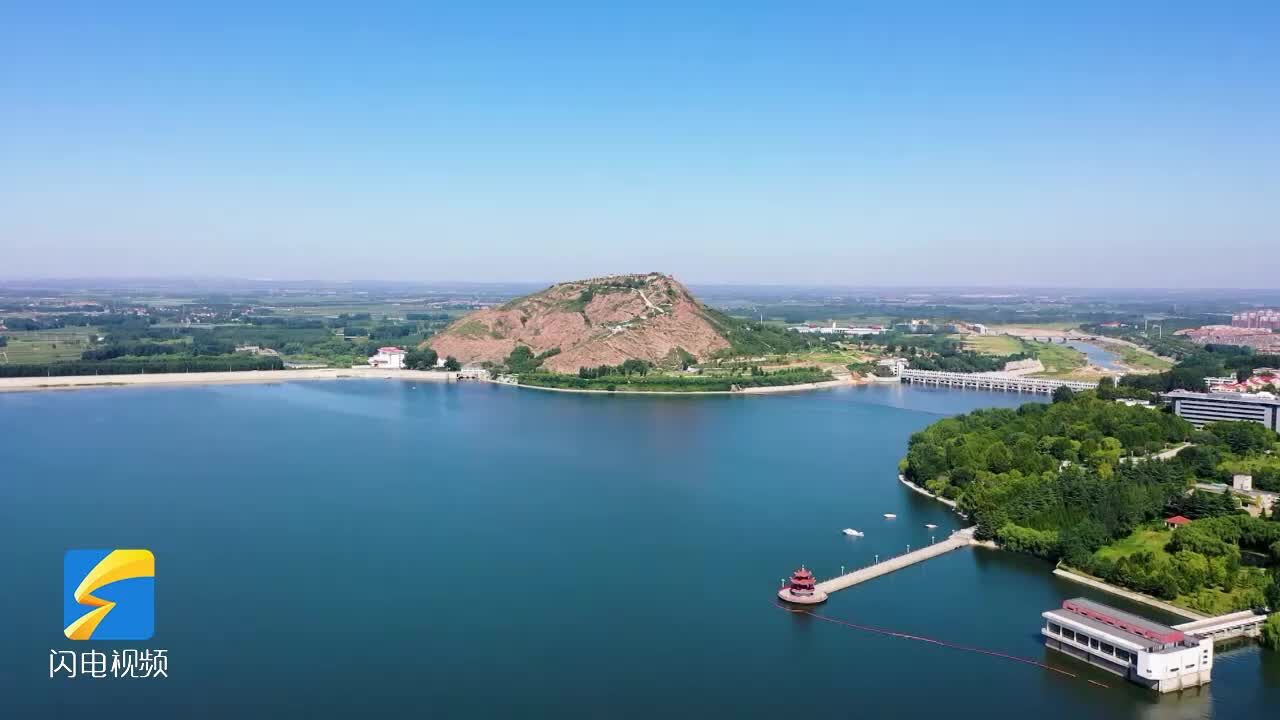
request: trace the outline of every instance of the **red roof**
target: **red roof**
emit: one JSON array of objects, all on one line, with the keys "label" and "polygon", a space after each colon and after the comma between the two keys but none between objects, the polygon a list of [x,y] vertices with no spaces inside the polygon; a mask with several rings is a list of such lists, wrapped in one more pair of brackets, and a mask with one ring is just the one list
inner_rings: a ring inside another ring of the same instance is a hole
[{"label": "red roof", "polygon": [[1191,523],[1191,520],[1181,515],[1177,515],[1166,519],[1166,524],[1181,525],[1186,525]]},{"label": "red roof", "polygon": [[1113,608],[1081,598],[1063,601],[1064,609],[1134,634],[1166,644],[1182,642],[1186,637],[1183,632]]},{"label": "red roof", "polygon": [[402,354],[406,351],[397,347],[383,347],[378,349],[380,353],[389,354]]}]

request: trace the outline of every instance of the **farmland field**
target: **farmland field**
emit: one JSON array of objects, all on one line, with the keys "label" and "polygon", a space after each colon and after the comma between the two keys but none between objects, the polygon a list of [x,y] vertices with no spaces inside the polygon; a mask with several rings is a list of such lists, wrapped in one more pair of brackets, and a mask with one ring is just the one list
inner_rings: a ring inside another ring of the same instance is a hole
[{"label": "farmland field", "polygon": [[5,330],[0,332],[8,338],[7,346],[1,349],[0,362],[19,363],[44,363],[62,360],[79,360],[82,352],[90,347],[91,339],[99,331],[90,327],[72,327],[54,330],[22,331]]}]

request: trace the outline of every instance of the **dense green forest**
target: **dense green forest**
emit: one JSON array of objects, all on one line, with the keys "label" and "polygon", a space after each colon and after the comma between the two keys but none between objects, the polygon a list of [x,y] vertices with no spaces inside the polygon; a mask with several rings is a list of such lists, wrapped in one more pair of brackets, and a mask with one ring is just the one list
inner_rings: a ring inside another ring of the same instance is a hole
[{"label": "dense green forest", "polygon": [[[958,503],[958,508],[976,524],[978,538],[998,540],[1006,548],[1054,559],[1113,582],[1213,613],[1271,602],[1280,605],[1280,578],[1255,565],[1280,565],[1280,522],[1243,515],[1231,494],[1191,491],[1195,483],[1228,480],[1232,463],[1254,463],[1270,467],[1278,451],[1276,435],[1257,423],[1214,423],[1201,432],[1167,412],[1105,401],[1090,393],[1061,393],[1053,404],[1030,403],[1017,409],[982,410],[940,421],[913,436],[901,468],[908,479]],[[1174,444],[1193,443],[1167,462],[1144,457]],[[1177,513],[1194,520],[1187,528],[1164,529],[1163,518]]]}]

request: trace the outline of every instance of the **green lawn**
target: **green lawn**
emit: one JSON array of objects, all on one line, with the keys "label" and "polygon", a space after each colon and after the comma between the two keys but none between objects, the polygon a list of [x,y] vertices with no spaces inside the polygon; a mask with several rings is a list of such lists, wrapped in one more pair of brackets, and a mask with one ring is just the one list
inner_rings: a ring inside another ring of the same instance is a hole
[{"label": "green lawn", "polygon": [[82,352],[90,347],[90,338],[99,332],[94,328],[78,327],[53,330],[23,331],[4,330],[0,332],[8,338],[8,345],[0,349],[0,363],[7,361],[12,364],[31,363],[45,363],[63,360],[78,360]]},{"label": "green lawn", "polygon": [[1074,348],[1062,344],[1037,342],[1009,335],[989,334],[985,335],[950,336],[954,339],[961,340],[966,348],[986,355],[1003,356],[1020,353],[1035,354],[1045,366],[1045,371],[1037,375],[1043,377],[1088,379],[1079,374],[1086,364],[1086,356]]},{"label": "green lawn", "polygon": [[[1251,591],[1246,582],[1239,582],[1232,592],[1227,592],[1217,587],[1200,589],[1192,593],[1180,595],[1170,601],[1171,604],[1212,615],[1236,611],[1248,605],[1245,598]],[[1137,529],[1130,535],[1097,550],[1095,556],[1114,561],[1144,551],[1152,553],[1156,558],[1171,558],[1164,548],[1173,534],[1170,529]],[[1245,568],[1241,573],[1260,572],[1256,569]]]},{"label": "green lawn", "polygon": [[1097,556],[1115,561],[1136,553],[1146,551],[1158,556],[1167,554],[1164,549],[1171,537],[1172,531],[1167,529],[1155,530],[1148,530],[1139,529],[1127,537],[1101,548],[1096,552]]},{"label": "green lawn", "polygon": [[1045,371],[1036,375],[1042,377],[1065,378],[1073,377],[1086,366],[1087,360],[1083,353],[1071,347],[1061,344],[1024,341],[1028,351],[1034,353],[1045,367]]},{"label": "green lawn", "polygon": [[953,335],[949,338],[961,341],[966,349],[988,355],[999,356],[1005,356],[1023,352],[1024,347],[1021,341],[1013,336],[987,334],[989,335]]}]

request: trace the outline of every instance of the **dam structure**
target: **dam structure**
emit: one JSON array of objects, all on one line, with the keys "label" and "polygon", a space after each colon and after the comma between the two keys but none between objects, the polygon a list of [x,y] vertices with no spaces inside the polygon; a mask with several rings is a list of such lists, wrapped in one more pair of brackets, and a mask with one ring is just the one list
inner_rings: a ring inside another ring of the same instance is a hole
[{"label": "dam structure", "polygon": [[1098,383],[1094,382],[1025,377],[1000,373],[968,373],[926,370],[902,369],[898,374],[902,383],[931,385],[952,388],[1047,394],[1051,394],[1060,387],[1066,387],[1076,391],[1092,390],[1097,388]]}]

